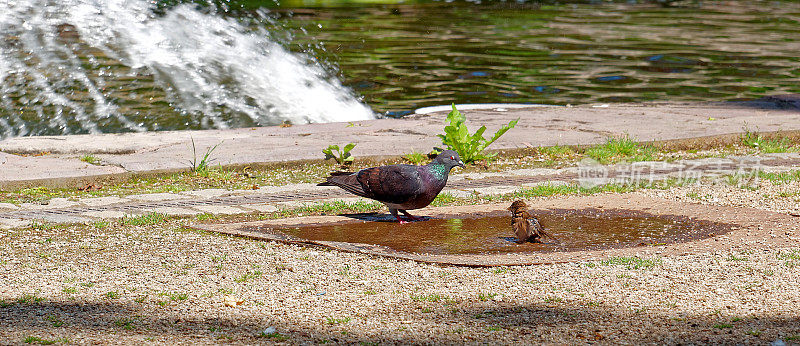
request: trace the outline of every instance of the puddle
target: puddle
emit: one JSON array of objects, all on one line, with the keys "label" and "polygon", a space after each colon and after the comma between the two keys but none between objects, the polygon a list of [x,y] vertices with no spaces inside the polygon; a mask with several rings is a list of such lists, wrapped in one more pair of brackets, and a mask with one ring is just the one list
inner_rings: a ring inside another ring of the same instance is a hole
[{"label": "puddle", "polygon": [[534,213],[549,234],[553,235],[558,241],[546,239],[544,244],[516,244],[510,225],[510,214],[506,212],[494,212],[489,214],[444,216],[402,225],[391,221],[383,215],[351,215],[357,221],[334,224],[310,225],[275,230],[300,239],[381,245],[399,251],[412,253],[441,255],[448,254],[497,254],[543,252],[561,252],[631,247],[643,245],[667,244],[700,239],[730,231],[732,225],[702,220],[697,220],[682,216],[658,216],[638,211],[616,209],[610,210],[589,208],[585,209],[563,209],[539,210]]}]

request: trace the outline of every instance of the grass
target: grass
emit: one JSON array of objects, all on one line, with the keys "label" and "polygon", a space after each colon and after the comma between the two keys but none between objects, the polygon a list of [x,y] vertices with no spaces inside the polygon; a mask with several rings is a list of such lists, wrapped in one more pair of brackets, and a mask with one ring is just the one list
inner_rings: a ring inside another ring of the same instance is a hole
[{"label": "grass", "polygon": [[45,319],[50,322],[53,327],[60,327],[64,325],[64,322],[62,321],[57,317],[52,315],[48,315]]},{"label": "grass", "polygon": [[262,332],[257,336],[259,337],[272,339],[276,341],[284,341],[289,339],[289,337],[281,334],[279,332],[275,332],[267,333]]},{"label": "grass", "polygon": [[169,300],[174,301],[183,301],[188,299],[189,298],[189,294],[188,293],[180,292],[172,292],[170,293],[164,292],[160,293],[159,292],[159,296],[164,296],[168,297]]},{"label": "grass", "polygon": [[620,265],[625,266],[629,269],[650,269],[662,264],[662,259],[644,259],[636,257],[612,257],[607,260],[601,262],[602,265],[610,266],[611,265]]},{"label": "grass", "polygon": [[131,318],[123,318],[115,320],[114,323],[117,327],[120,327],[126,330],[133,330],[137,328],[137,320],[135,317]]},{"label": "grass", "polygon": [[158,213],[151,213],[145,215],[126,217],[122,218],[120,222],[123,225],[143,226],[161,224],[169,218],[166,214]]},{"label": "grass", "polygon": [[437,294],[431,294],[429,295],[411,295],[411,299],[412,301],[423,302],[432,302],[449,301],[449,297]]},{"label": "grass", "polygon": [[18,303],[25,304],[32,304],[41,302],[45,300],[45,298],[41,297],[39,297],[35,294],[25,294],[18,298],[17,301]]},{"label": "grass", "polygon": [[741,135],[741,144],[747,147],[756,149],[760,152],[765,153],[782,153],[798,151],[799,147],[789,139],[784,137],[768,138],[756,132],[752,132],[747,129],[744,134]]},{"label": "grass", "polygon": [[585,155],[603,164],[611,164],[619,162],[642,161],[647,161],[654,160],[657,150],[654,146],[637,142],[626,134],[625,136],[607,139],[606,143],[600,145],[592,146],[584,150]]},{"label": "grass", "polygon": [[330,325],[337,325],[346,323],[352,320],[351,319],[350,317],[339,318],[327,317],[326,319],[326,323]]},{"label": "grass", "polygon": [[800,170],[791,170],[793,171],[779,172],[759,172],[757,177],[771,182],[775,185],[779,185],[786,184],[791,182],[800,181]]},{"label": "grass", "polygon": [[485,294],[483,293],[479,293],[478,298],[482,301],[486,301],[494,299],[497,295],[496,293],[489,293]]},{"label": "grass", "polygon": [[26,336],[22,341],[27,344],[51,345],[59,342],[68,343],[69,341],[70,340],[64,339],[51,340],[40,338],[42,337],[30,336]]},{"label": "grass", "polygon": [[80,160],[87,163],[94,165],[100,165],[100,159],[90,154],[88,154],[80,157]]},{"label": "grass", "polygon": [[78,292],[77,288],[73,287],[64,287],[63,289],[62,287],[62,292],[68,294],[73,294]]},{"label": "grass", "polygon": [[429,160],[428,159],[427,155],[423,153],[412,151],[412,153],[407,154],[403,156],[403,159],[409,163],[416,165],[419,165],[424,163]]},{"label": "grass", "polygon": [[[80,191],[74,188],[29,187],[14,190],[0,191],[0,202],[16,204],[42,202],[54,198],[120,196],[154,193],[175,193],[184,191],[217,188],[233,190],[250,189],[261,186],[277,186],[298,183],[317,183],[329,172],[338,168],[331,162],[322,162],[298,164],[278,164],[256,170],[249,167],[238,169],[230,169],[210,166],[212,152],[207,152],[208,156],[194,159],[193,170],[165,175],[143,177],[139,176],[124,180],[112,180],[100,182],[102,186],[100,190]],[[672,159],[689,159],[736,154],[753,148],[743,143],[733,146],[721,146],[712,151],[662,149],[653,145],[638,143],[628,136],[610,138],[603,144],[586,147],[576,147],[559,145],[532,149],[522,157],[507,156],[496,160],[489,166],[471,165],[462,172],[496,172],[510,169],[531,168],[553,168],[571,165],[586,157],[591,157],[601,162],[613,163],[624,161],[628,162],[663,158]],[[403,159],[398,158],[379,162],[363,162],[354,164],[351,169],[356,170],[382,164],[402,163]],[[778,141],[791,146],[792,150],[800,149],[797,143],[787,137],[779,137]],[[757,143],[765,142],[762,137]]]},{"label": "grass", "polygon": [[235,282],[239,283],[243,283],[249,280],[259,278],[264,274],[260,271],[256,270],[257,271],[249,271],[234,279]]},{"label": "grass", "polygon": [[194,140],[191,137],[191,143],[192,147],[193,157],[192,161],[190,162],[191,166],[191,171],[201,176],[208,175],[210,168],[211,162],[215,160],[211,156],[214,150],[216,150],[218,146],[222,144],[221,142],[213,146],[208,148],[202,158],[198,159],[196,147]]}]

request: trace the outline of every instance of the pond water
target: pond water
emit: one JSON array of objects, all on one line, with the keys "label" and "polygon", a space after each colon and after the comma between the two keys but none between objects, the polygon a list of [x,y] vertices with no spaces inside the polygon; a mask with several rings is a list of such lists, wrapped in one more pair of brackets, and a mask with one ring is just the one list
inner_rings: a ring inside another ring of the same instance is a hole
[{"label": "pond water", "polygon": [[575,104],[595,102],[725,100],[757,98],[767,94],[800,93],[800,3],[796,1],[511,1],[284,1],[277,5],[271,1],[226,1],[215,9],[177,1],[115,0],[96,2],[85,0],[25,0],[9,3],[9,9],[0,15],[0,138],[23,135],[217,128],[274,125],[287,120],[297,123],[368,119],[375,113],[399,117],[419,107],[456,103],[509,102],[520,103]]},{"label": "pond water", "polygon": [[313,50],[314,54],[335,63],[340,69],[344,83],[363,95],[365,102],[378,111],[399,114],[419,107],[452,103],[511,102],[555,104],[575,104],[593,102],[728,100],[759,97],[768,94],[800,92],[800,3],[795,1],[684,1],[685,7],[665,7],[655,3],[602,3],[598,1],[551,4],[536,2],[486,1],[478,3],[455,1],[373,6],[344,6],[295,10],[292,17],[284,20],[294,32],[296,43],[322,43],[326,50]]},{"label": "pond water", "polygon": [[730,230],[731,226],[707,221],[700,221],[678,216],[656,216],[641,212],[625,210],[605,210],[588,208],[575,210],[560,209],[536,211],[535,215],[545,229],[554,239],[544,238],[544,243],[534,243],[516,244],[512,230],[508,213],[495,213],[488,215],[465,215],[414,222],[401,225],[388,219],[382,221],[351,222],[329,225],[312,225],[278,230],[301,239],[384,245],[395,250],[413,253],[438,254],[494,254],[591,250],[665,244],[700,239],[716,234],[722,234]]}]

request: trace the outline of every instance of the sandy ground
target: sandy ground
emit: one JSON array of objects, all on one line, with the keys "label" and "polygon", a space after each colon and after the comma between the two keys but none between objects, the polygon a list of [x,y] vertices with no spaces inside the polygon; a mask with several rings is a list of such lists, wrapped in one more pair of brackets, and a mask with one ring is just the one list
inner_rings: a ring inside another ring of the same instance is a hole
[{"label": "sandy ground", "polygon": [[[738,344],[800,343],[800,243],[787,247],[712,251],[676,256],[653,255],[628,264],[604,261],[482,269],[444,266],[224,236],[185,229],[176,222],[153,226],[128,226],[118,229],[85,226],[60,229],[47,228],[8,231],[0,239],[0,344],[67,342],[74,344],[193,343],[294,343],[429,344],[449,343],[490,344],[544,343],[660,344],[691,343]],[[756,191],[719,184],[637,192],[644,195],[718,205],[738,205],[779,212],[795,207],[800,189],[795,183],[773,188],[766,182]]]}]

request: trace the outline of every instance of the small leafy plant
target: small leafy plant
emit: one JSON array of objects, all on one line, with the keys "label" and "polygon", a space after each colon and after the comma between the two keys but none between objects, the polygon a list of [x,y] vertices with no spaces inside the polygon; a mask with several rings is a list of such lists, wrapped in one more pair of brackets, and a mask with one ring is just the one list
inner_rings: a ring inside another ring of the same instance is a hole
[{"label": "small leafy plant", "polygon": [[85,155],[81,156],[80,160],[87,163],[94,165],[100,165],[100,159],[90,154]]},{"label": "small leafy plant", "polygon": [[466,117],[459,112],[453,103],[452,110],[447,116],[446,121],[450,124],[445,126],[445,134],[437,135],[442,139],[442,143],[450,149],[456,151],[459,155],[463,162],[468,164],[477,161],[490,159],[497,155],[496,153],[488,154],[483,152],[484,150],[506,132],[516,126],[519,119],[513,120],[502,127],[488,140],[483,137],[486,127],[482,126],[471,136],[465,123]]},{"label": "small leafy plant", "polygon": [[339,164],[343,166],[348,166],[352,164],[354,160],[354,158],[350,153],[352,149],[357,145],[353,143],[349,143],[341,149],[338,145],[330,145],[326,148],[321,151],[325,154],[325,160],[333,159]]}]

